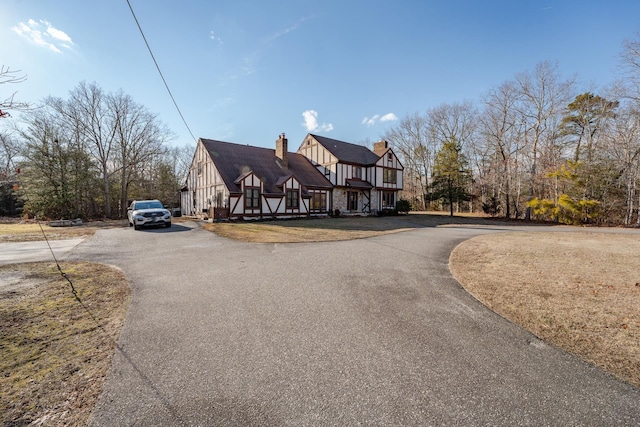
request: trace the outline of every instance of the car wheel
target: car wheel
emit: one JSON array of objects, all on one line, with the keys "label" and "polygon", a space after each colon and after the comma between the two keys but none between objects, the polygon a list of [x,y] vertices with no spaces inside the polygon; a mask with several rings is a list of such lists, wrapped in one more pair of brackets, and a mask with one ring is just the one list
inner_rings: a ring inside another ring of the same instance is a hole
[{"label": "car wheel", "polygon": [[168,228],[172,227],[171,226],[171,222],[167,222],[166,224],[165,222],[165,227]]}]

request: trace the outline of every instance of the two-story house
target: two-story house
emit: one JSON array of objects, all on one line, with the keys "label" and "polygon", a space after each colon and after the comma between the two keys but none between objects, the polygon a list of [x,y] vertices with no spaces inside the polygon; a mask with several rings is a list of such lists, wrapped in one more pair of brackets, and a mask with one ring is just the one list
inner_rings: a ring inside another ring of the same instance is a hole
[{"label": "two-story house", "polygon": [[333,186],[333,195],[332,208],[346,214],[355,213],[373,214],[386,209],[394,209],[398,198],[398,192],[402,189],[403,167],[393,151],[385,140],[375,143],[373,151],[364,146],[345,142],[317,135],[308,134],[297,151],[310,160],[313,165],[326,176]]},{"label": "two-story house", "polygon": [[277,138],[276,150],[207,139],[199,139],[186,182],[181,194],[182,213],[186,215],[205,216],[214,215],[220,218],[256,218],[318,216],[326,215],[337,210],[344,214],[374,214],[385,209],[394,209],[398,196],[398,191],[402,189],[402,166],[393,152],[385,141],[375,143],[373,151],[363,146],[310,134],[306,136],[297,153],[288,152],[288,141],[283,133]]}]

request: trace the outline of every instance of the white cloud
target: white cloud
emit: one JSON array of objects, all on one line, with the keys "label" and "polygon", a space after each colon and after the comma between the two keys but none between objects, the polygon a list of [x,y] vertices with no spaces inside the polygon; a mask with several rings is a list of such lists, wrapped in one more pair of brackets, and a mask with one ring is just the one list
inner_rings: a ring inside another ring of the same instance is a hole
[{"label": "white cloud", "polygon": [[214,30],[210,31],[210,39],[217,42],[221,45],[223,45],[224,44],[221,38],[215,35]]},{"label": "white cloud", "polygon": [[317,111],[313,110],[307,110],[302,113],[304,120],[303,124],[308,132],[313,132],[317,131],[328,132],[333,130],[333,125],[329,123],[329,124],[324,123],[320,126],[317,119],[318,115]]},{"label": "white cloud", "polygon": [[393,113],[388,113],[382,116],[378,114],[377,114],[369,118],[370,117],[364,117],[361,123],[367,126],[368,127],[374,126],[378,120],[381,122],[393,121],[398,120],[398,117]]},{"label": "white cloud", "polygon": [[45,47],[54,52],[61,53],[60,46],[69,50],[74,43],[71,38],[67,33],[52,26],[48,21],[42,20],[38,22],[30,18],[27,23],[21,22],[12,28],[13,31],[33,43],[37,45]]},{"label": "white cloud", "polygon": [[265,41],[266,43],[270,43],[279,38],[289,33],[298,29],[300,25],[308,19],[309,18],[303,17],[291,26],[275,33],[268,37]]},{"label": "white cloud", "polygon": [[362,123],[367,125],[367,127],[370,127],[374,125],[376,121],[379,117],[377,114],[370,118],[366,117],[363,118]]},{"label": "white cloud", "polygon": [[380,121],[383,122],[390,121],[394,121],[398,120],[398,117],[393,113],[388,113],[386,114],[380,118]]}]

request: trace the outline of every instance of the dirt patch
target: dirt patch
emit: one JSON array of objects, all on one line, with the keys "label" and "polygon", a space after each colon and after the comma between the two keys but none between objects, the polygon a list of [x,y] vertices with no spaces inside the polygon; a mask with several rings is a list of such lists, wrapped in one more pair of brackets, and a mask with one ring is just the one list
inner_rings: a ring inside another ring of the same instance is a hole
[{"label": "dirt patch", "polygon": [[16,269],[1,271],[0,269],[0,298],[3,298],[21,290],[25,288],[33,287],[46,282],[47,279],[30,277],[27,272]]},{"label": "dirt patch", "polygon": [[0,266],[0,279],[5,283],[0,289],[0,419],[3,425],[86,425],[101,392],[128,306],[130,291],[126,278],[120,270],[100,264],[80,262],[62,264],[63,270],[72,281],[82,304],[75,299],[68,282],[62,278],[54,263],[31,263]]},{"label": "dirt patch", "polygon": [[479,236],[463,243],[454,250],[450,258],[450,269],[458,281],[472,294],[491,309],[549,342],[609,371],[616,376],[640,387],[640,261],[640,239],[638,235],[609,234],[591,232],[573,232],[569,233],[514,233]]}]

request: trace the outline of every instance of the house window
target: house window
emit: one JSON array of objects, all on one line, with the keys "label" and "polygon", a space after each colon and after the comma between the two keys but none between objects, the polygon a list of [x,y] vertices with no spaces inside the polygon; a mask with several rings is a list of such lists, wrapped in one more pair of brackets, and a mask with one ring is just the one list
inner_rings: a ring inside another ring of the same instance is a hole
[{"label": "house window", "polygon": [[259,188],[250,187],[245,189],[245,208],[249,209],[260,208],[260,193]]},{"label": "house window", "polygon": [[360,167],[354,167],[354,178],[358,179],[362,179],[362,168]]},{"label": "house window", "polygon": [[393,160],[393,155],[390,151],[387,155],[387,160],[388,162],[392,162]]},{"label": "house window", "polygon": [[358,192],[349,191],[348,193],[347,191],[347,209],[350,211],[357,211],[358,209]]},{"label": "house window", "polygon": [[383,171],[383,181],[384,183],[395,184],[397,183],[397,171],[398,170],[385,168]]},{"label": "house window", "polygon": [[287,190],[286,193],[286,207],[289,208],[298,208],[299,198],[299,194],[298,190]]},{"label": "house window", "polygon": [[223,193],[222,191],[218,191],[216,194],[216,207],[218,208],[222,208],[223,206]]},{"label": "house window", "polygon": [[203,171],[203,162],[201,161],[199,161],[197,166],[198,174],[199,175],[201,175]]},{"label": "house window", "polygon": [[316,192],[312,192],[312,196],[310,204],[310,209],[313,211],[326,211],[326,192],[322,191],[318,191]]},{"label": "house window", "polygon": [[330,177],[331,172],[329,168],[327,167],[325,167],[324,170],[324,174],[326,177]]},{"label": "house window", "polygon": [[386,191],[382,192],[382,208],[385,209],[391,209],[395,208],[395,192],[389,191]]}]

